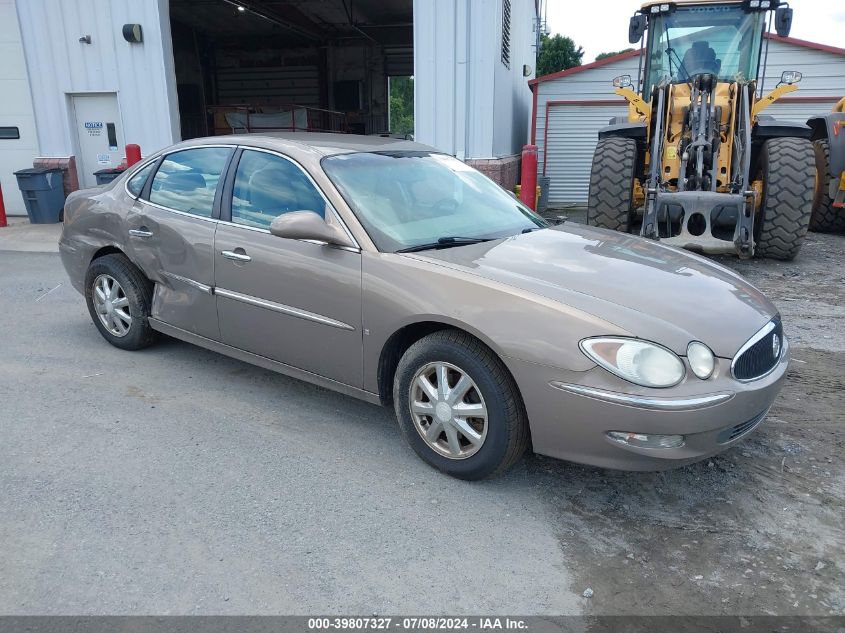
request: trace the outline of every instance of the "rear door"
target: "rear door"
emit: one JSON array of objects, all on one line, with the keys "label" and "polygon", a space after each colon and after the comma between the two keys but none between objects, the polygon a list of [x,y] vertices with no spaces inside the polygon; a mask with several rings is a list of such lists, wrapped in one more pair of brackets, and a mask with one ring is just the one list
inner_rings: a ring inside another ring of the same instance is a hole
[{"label": "rear door", "polygon": [[234,150],[233,146],[204,146],[176,151],[163,157],[153,168],[155,172],[147,179],[140,197],[127,217],[128,243],[131,258],[156,282],[152,310],[153,317],[173,326],[204,337],[219,340],[219,332],[213,288],[214,280],[214,237],[218,222],[223,175]]},{"label": "rear door", "polygon": [[281,154],[255,149],[243,149],[230,170],[220,223],[215,238],[215,289],[222,341],[229,345],[356,387],[362,386],[361,254],[358,250],[299,240],[284,239],[269,234],[271,220],[284,213],[299,210],[312,210],[324,216],[334,212],[314,182],[298,164]]}]

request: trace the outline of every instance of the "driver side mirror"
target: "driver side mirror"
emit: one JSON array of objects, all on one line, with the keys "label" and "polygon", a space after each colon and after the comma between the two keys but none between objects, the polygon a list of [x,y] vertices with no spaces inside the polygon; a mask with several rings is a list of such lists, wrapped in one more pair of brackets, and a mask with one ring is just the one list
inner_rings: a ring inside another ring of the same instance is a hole
[{"label": "driver side mirror", "polygon": [[301,240],[312,240],[345,247],[356,248],[356,246],[343,230],[336,225],[330,224],[314,211],[306,210],[287,212],[277,217],[272,221],[269,229],[271,234],[282,238]]},{"label": "driver side mirror", "polygon": [[629,24],[629,43],[634,44],[640,41],[647,27],[647,17],[643,14],[636,14],[631,17]]},{"label": "driver side mirror", "polygon": [[790,33],[793,17],[793,10],[788,7],[781,7],[776,10],[775,17],[775,26],[777,34],[782,37],[787,37]]}]

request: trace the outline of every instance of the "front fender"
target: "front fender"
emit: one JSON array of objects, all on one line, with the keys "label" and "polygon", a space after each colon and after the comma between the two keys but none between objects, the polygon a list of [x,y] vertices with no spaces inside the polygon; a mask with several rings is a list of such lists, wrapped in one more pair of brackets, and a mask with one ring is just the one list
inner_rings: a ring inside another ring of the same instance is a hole
[{"label": "front fender", "polygon": [[632,335],[622,328],[598,317],[555,301],[505,284],[405,255],[389,253],[364,253],[362,268],[364,347],[364,389],[378,392],[378,366],[384,346],[398,330],[415,323],[430,322],[441,323],[464,330],[482,341],[503,359],[507,358],[574,371],[587,371],[596,365],[584,356],[577,345],[581,339],[599,334]]}]

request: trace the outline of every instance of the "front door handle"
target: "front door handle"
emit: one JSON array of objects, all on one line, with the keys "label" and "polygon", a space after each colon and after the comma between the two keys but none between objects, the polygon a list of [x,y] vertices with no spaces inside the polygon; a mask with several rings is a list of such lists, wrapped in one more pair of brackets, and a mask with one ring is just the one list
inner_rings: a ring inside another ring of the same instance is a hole
[{"label": "front door handle", "polygon": [[130,236],[137,237],[147,238],[153,236],[153,233],[144,227],[139,228],[141,229],[130,229],[128,232]]},{"label": "front door handle", "polygon": [[246,254],[245,252],[241,252],[224,250],[220,252],[226,258],[234,261],[243,262],[251,262],[251,257]]}]

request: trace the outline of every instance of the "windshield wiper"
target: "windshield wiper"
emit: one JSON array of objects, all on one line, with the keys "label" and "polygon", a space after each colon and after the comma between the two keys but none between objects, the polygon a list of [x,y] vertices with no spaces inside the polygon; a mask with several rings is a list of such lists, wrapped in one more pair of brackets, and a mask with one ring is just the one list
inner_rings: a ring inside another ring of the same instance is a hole
[{"label": "windshield wiper", "polygon": [[396,253],[407,253],[435,249],[439,249],[480,243],[490,241],[498,238],[480,238],[453,236],[440,237],[436,242],[421,244],[397,250]]}]

